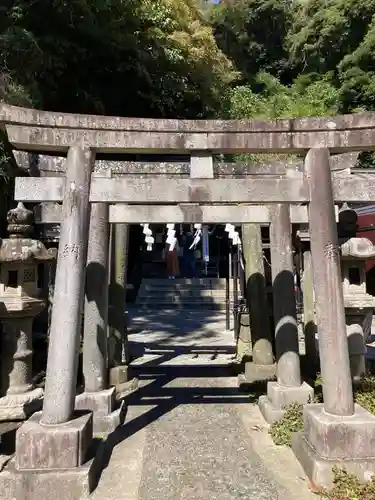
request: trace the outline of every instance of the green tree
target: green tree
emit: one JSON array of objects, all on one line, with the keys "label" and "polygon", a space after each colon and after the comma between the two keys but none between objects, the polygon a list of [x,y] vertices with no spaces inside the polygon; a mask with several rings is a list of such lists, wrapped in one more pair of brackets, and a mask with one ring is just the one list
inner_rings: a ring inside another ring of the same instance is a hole
[{"label": "green tree", "polygon": [[341,93],[342,109],[345,111],[351,111],[367,109],[370,110],[375,110],[375,12],[374,16],[362,41],[352,53],[344,56],[338,67],[341,86]]},{"label": "green tree", "polygon": [[289,0],[223,0],[212,10],[212,22],[216,40],[219,46],[233,61],[238,69],[242,72],[245,83],[253,83],[259,71],[265,71],[280,78],[285,82],[290,82],[292,77],[292,69],[289,62],[288,52],[284,42],[292,24],[293,14],[293,3]]},{"label": "green tree", "polygon": [[[233,89],[230,93],[227,112],[229,117],[235,119],[244,119],[257,118],[272,119],[296,117],[333,115],[337,114],[339,103],[339,92],[326,78],[308,84],[303,78],[296,80],[292,86],[283,85],[276,77],[266,73],[259,73],[256,81],[259,92],[254,92],[251,86],[239,86]],[[275,158],[275,155],[266,155],[241,155],[236,158],[240,160],[264,161],[265,158]],[[277,154],[278,159],[284,159],[285,155]]]},{"label": "green tree", "polygon": [[2,66],[15,84],[23,86],[37,104],[51,110],[137,116],[151,116],[196,117],[213,115],[221,103],[221,96],[235,76],[231,63],[219,50],[213,37],[211,27],[206,24],[193,1],[173,0],[55,0],[48,2],[41,0],[9,0],[0,12],[0,37]]},{"label": "green tree", "polygon": [[266,118],[270,119],[296,117],[333,115],[337,114],[339,103],[339,90],[334,87],[328,80],[322,79],[306,85],[304,81],[297,79],[292,86],[283,85],[274,77],[266,73],[259,73],[257,77],[257,84],[261,88],[261,92],[255,93],[250,86],[238,86],[231,91],[229,101],[229,115],[233,118]]},{"label": "green tree", "polygon": [[290,54],[291,64],[295,65],[302,74],[316,73],[323,75],[330,72],[334,85],[341,89],[340,108],[341,112],[348,112],[360,109],[374,109],[374,92],[375,84],[374,77],[375,11],[375,0],[309,0],[300,4],[295,10],[293,25],[287,37],[287,44]]}]

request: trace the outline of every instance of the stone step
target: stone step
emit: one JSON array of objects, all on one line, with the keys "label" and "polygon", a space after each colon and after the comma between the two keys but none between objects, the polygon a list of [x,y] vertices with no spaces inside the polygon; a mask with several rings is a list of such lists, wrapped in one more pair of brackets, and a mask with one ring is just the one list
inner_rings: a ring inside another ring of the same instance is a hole
[{"label": "stone step", "polygon": [[206,310],[225,311],[226,303],[214,303],[212,302],[204,303],[197,301],[196,302],[188,301],[177,303],[172,304],[168,302],[161,302],[152,301],[148,302],[135,303],[137,310],[147,311],[152,310],[161,310],[165,311],[170,310]]},{"label": "stone step", "polygon": [[183,291],[188,290],[186,291],[193,290],[221,290],[225,292],[226,286],[205,286],[207,285],[198,286],[186,285],[176,284],[174,280],[170,280],[170,281],[162,286],[154,286],[146,284],[141,284],[140,290],[144,290],[157,292],[162,291],[173,291],[171,290],[179,291],[179,290]]},{"label": "stone step", "polygon": [[191,285],[184,283],[177,283],[176,280],[166,280],[162,285],[152,285],[148,283],[142,283],[140,287],[146,290],[204,290],[208,290],[217,289],[219,290],[226,287],[225,286],[197,285]]},{"label": "stone step", "polygon": [[235,348],[233,348],[233,352],[229,353],[209,354],[178,354],[171,359],[166,361],[160,360],[161,356],[158,354],[147,353],[141,357],[135,359],[131,362],[131,366],[149,365],[155,363],[159,366],[167,366],[196,365],[196,366],[205,365],[211,366],[214,365],[228,365],[234,363],[235,353]]},{"label": "stone step", "polygon": [[214,297],[182,297],[174,296],[168,297],[160,296],[156,297],[150,296],[152,297],[143,297],[136,301],[142,303],[154,302],[166,304],[191,303],[204,304],[217,303],[221,303],[224,301],[212,298]]},{"label": "stone step", "polygon": [[225,310],[226,288],[227,279],[207,278],[198,278],[196,279],[178,279],[174,280],[162,279],[143,279],[138,294],[136,301],[136,307],[145,310],[165,309],[204,310]]},{"label": "stone step", "polygon": [[223,299],[225,300],[226,295],[225,291],[215,290],[214,291],[210,290],[177,290],[179,291],[169,290],[158,291],[152,290],[140,290],[138,295],[138,299],[155,298],[161,297],[166,299],[169,298],[174,299],[174,297],[185,298],[190,298],[188,297],[196,298],[207,297],[212,298]]},{"label": "stone step", "polygon": [[144,278],[141,283],[157,287],[163,286],[167,283],[172,283],[176,285],[202,286],[216,286],[220,285],[225,286],[226,282],[226,278],[177,278],[174,280],[169,280],[166,278]]}]

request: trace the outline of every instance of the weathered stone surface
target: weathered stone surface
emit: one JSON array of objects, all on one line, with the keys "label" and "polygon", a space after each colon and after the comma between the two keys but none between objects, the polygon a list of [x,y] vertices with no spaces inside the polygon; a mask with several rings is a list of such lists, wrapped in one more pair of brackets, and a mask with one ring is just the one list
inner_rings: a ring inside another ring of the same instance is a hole
[{"label": "weathered stone surface", "polygon": [[85,392],[90,393],[102,391],[108,388],[108,350],[107,343],[108,315],[108,276],[109,254],[109,237],[108,204],[92,204],[91,209],[89,235],[86,271],[84,317],[83,354],[83,371]]},{"label": "weathered stone surface", "polygon": [[[81,291],[84,274],[81,259],[85,252],[86,221],[83,212],[89,213],[89,200],[90,172],[93,155],[91,149],[100,152],[146,151],[162,152],[166,150],[181,153],[204,151],[217,152],[303,152],[310,148],[328,147],[333,151],[362,148],[372,150],[375,144],[375,119],[373,114],[347,116],[332,118],[313,118],[272,121],[243,121],[227,122],[127,119],[78,115],[73,116],[16,108],[2,104],[0,108],[0,122],[14,146],[63,152],[68,150],[67,180],[50,178],[44,187],[34,180],[21,182],[42,201],[60,200],[65,196],[56,292],[47,375],[43,423],[48,424],[61,423],[70,426],[73,407],[80,314],[83,299]],[[232,179],[203,181],[195,179],[163,180],[105,179],[92,182],[91,202],[124,202],[158,203],[165,199],[173,203],[240,203],[244,202],[277,203],[302,203],[310,201],[312,247],[315,281],[317,289],[317,312],[319,328],[322,333],[321,352],[325,408],[327,412],[350,418],[353,413],[353,405],[342,302],[342,295],[336,285],[339,274],[337,243],[335,236],[333,198],[337,201],[374,201],[375,180],[368,175],[360,175],[330,178],[328,151],[314,149],[307,155],[307,177],[288,179],[250,179],[241,183]],[[283,387],[270,387],[269,398],[265,400],[265,407],[271,405],[275,412],[281,411],[287,400],[295,398],[298,385],[296,363],[290,362],[292,374],[288,381],[287,370],[283,374],[287,395],[282,393]],[[78,157],[85,166],[82,175],[72,176],[73,166],[79,171],[75,161]],[[29,461],[50,465],[49,458],[40,452],[36,460],[34,456]],[[62,446],[50,424],[48,433]],[[282,315],[293,324],[295,313]],[[77,437],[71,441],[72,448],[79,446]],[[76,181],[81,191],[78,199],[75,191]],[[320,261],[323,269],[321,274],[317,271]],[[63,278],[63,270],[69,273],[69,278]],[[309,388],[301,391],[306,395],[311,393]],[[188,491],[198,492],[194,485]],[[25,193],[25,200],[34,194]],[[332,290],[326,283],[333,283]],[[45,445],[51,444],[44,437]],[[68,460],[73,461],[72,452]],[[66,312],[64,301],[68,304]]]},{"label": "weathered stone surface", "polygon": [[375,257],[375,249],[373,243],[369,239],[365,238],[358,238],[354,237],[349,239],[345,242],[341,244],[341,256],[345,258],[352,259],[367,260]]},{"label": "weathered stone surface", "polygon": [[251,356],[252,352],[251,340],[250,325],[250,321],[249,314],[242,314],[239,319],[240,323],[239,329],[239,333],[237,341],[237,347],[236,358],[237,362],[241,362],[245,361]]},{"label": "weathered stone surface", "polygon": [[258,119],[254,120],[187,120],[163,119],[114,117],[112,116],[73,114],[47,111],[9,105],[1,102],[0,113],[0,121],[6,123],[16,123],[28,125],[40,125],[46,127],[65,127],[81,129],[135,131],[143,130],[147,131],[194,132],[200,132],[205,133],[214,131],[229,132],[247,131],[252,133],[264,131],[268,132],[273,131],[277,132],[298,131],[304,132],[309,131],[333,131],[371,129],[375,128],[375,113],[368,112],[349,115],[341,115],[333,117],[306,117],[289,119],[273,120]]},{"label": "weathered stone surface", "polygon": [[32,377],[32,324],[33,316],[42,310],[43,306],[43,301],[26,296],[22,297],[20,292],[18,297],[15,301],[12,297],[12,294],[0,298],[0,315],[3,325],[1,338],[2,348],[1,379],[1,383],[3,394],[9,398],[2,401],[3,407],[10,406],[13,398],[13,404],[15,408],[23,406],[23,403],[18,399],[18,395],[23,395],[23,402],[27,405],[28,402],[41,397],[41,394],[32,394],[29,399],[26,394],[33,390]]},{"label": "weathered stone surface", "polygon": [[269,316],[265,274],[263,256],[261,230],[259,226],[252,224],[245,224],[242,228],[242,244],[245,263],[246,294],[250,315],[251,340],[252,344],[252,355],[254,364],[267,365],[274,365],[274,360],[271,328]]},{"label": "weathered stone surface", "polygon": [[319,333],[319,349],[321,369],[323,381],[323,394],[325,411],[333,415],[349,416],[354,414],[354,406],[347,339],[339,246],[332,196],[333,191],[329,165],[329,151],[325,149],[313,149],[306,155],[306,172],[309,183],[309,189],[311,201],[309,206],[310,220],[311,250],[315,295],[317,325]]},{"label": "weathered stone surface", "polygon": [[252,362],[246,362],[245,365],[245,380],[249,383],[257,381],[273,379],[276,375],[276,362],[270,365],[266,365],[256,364]]},{"label": "weathered stone surface", "polygon": [[[269,225],[270,220],[268,207],[260,205],[219,205],[215,206],[202,204],[181,204],[176,206],[170,205],[132,205],[118,204],[116,205],[110,205],[110,222],[115,223],[169,223],[170,219],[178,223],[203,223],[203,222],[220,224],[231,223],[235,224],[250,223],[265,225]],[[292,205],[290,208],[291,223],[308,223],[308,214],[306,206],[300,206]]]},{"label": "weathered stone surface", "polygon": [[306,250],[303,254],[303,264],[304,268],[303,275],[303,315],[304,329],[305,349],[307,361],[307,366],[309,371],[314,374],[316,370],[318,361],[318,354],[316,338],[317,328],[316,323],[315,304],[314,291],[313,274],[311,258],[311,252]]},{"label": "weathered stone surface", "polygon": [[[29,237],[32,231],[33,213],[25,208],[22,203],[18,203],[17,207],[9,211],[7,215],[9,238],[0,240],[0,319],[2,323],[1,342],[1,382],[2,396],[0,400],[0,421],[13,420],[23,420],[36,411],[41,409],[43,393],[42,389],[34,389],[32,378],[32,329],[33,319],[45,308],[45,302],[39,295],[38,284],[38,262],[42,263],[51,261],[54,257],[53,252],[48,251],[42,243]],[[10,286],[9,279],[11,271],[15,276],[14,283]]]},{"label": "weathered stone surface", "polygon": [[[109,301],[109,309],[108,319],[109,323],[108,354],[108,362],[111,373],[112,368],[122,366],[126,367],[130,360],[130,356],[127,336],[126,313],[125,315],[126,302],[127,267],[128,259],[129,231],[129,226],[125,224],[116,224],[111,226],[111,259]],[[119,373],[123,374],[117,379],[119,384],[126,381],[123,377],[126,370],[125,368],[116,373],[116,375],[110,375],[110,385],[112,385],[113,378],[119,377]]]},{"label": "weathered stone surface", "polygon": [[16,468],[29,470],[40,469],[66,469],[79,467],[87,460],[87,452],[92,440],[93,427],[91,414],[87,414],[77,413],[72,420],[64,424],[47,426],[41,424],[41,412],[36,413],[18,429],[16,436]]},{"label": "weathered stone surface", "polygon": [[10,461],[12,457],[8,455],[0,455],[0,472],[2,472],[5,467]]},{"label": "weathered stone surface", "polygon": [[[134,175],[138,177],[149,176],[182,176],[189,177],[191,165],[187,162],[153,162],[140,161],[102,160],[96,159],[94,168],[94,172],[108,172],[113,176],[124,175],[129,176]],[[263,163],[255,162],[237,162],[233,163],[213,162],[214,177],[227,176],[232,176],[239,178],[246,176],[263,175],[285,175],[286,167],[292,165],[299,171],[303,171],[303,162],[293,157],[286,157],[281,160],[277,158],[269,160]],[[32,177],[39,173],[43,176],[60,175],[66,171],[66,157],[30,153],[23,151],[14,150],[13,154],[20,169],[27,170]],[[359,153],[351,152],[331,156],[330,163],[332,172],[336,174],[344,173],[348,174],[356,165]]]},{"label": "weathered stone surface", "polygon": [[120,401],[138,389],[139,385],[139,381],[138,378],[134,377],[129,380],[123,383],[116,386],[115,385],[116,391],[116,401]]},{"label": "weathered stone surface", "polygon": [[276,382],[269,382],[267,388],[267,393],[268,397],[273,404],[278,408],[284,409],[293,403],[305,404],[312,401],[314,394],[312,387],[305,383],[303,383],[298,387],[288,387],[282,386]]},{"label": "weathered stone surface", "polygon": [[52,313],[45,388],[45,395],[42,420],[44,424],[51,425],[68,422],[72,415],[74,407],[78,358],[78,349],[80,338],[84,297],[84,286],[87,257],[87,248],[90,212],[89,196],[92,168],[95,154],[80,143],[76,143],[69,151],[67,161],[66,189],[64,195],[61,230],[55,283],[54,304]]},{"label": "weathered stone surface", "polygon": [[[302,203],[308,201],[307,187],[304,178],[286,179],[282,177],[276,179],[262,178],[245,179],[240,183],[235,179],[159,179],[93,178],[91,186],[90,202],[124,203],[147,203],[151,204],[166,200],[170,203],[250,203]],[[62,201],[65,188],[65,179],[57,177],[42,178],[34,177],[17,177],[15,191],[15,199],[22,201]]]},{"label": "weathered stone surface", "polygon": [[10,141],[17,149],[36,149],[66,151],[76,139],[84,140],[86,146],[95,148],[98,152],[111,150],[115,152],[127,151],[140,152],[145,150],[183,152],[207,150],[220,153],[233,152],[263,152],[270,150],[277,152],[290,152],[305,151],[311,148],[326,147],[337,153],[344,150],[372,149],[375,144],[374,129],[374,115],[370,113],[319,118],[299,118],[280,120],[191,120],[145,119],[63,114],[16,107],[2,103],[0,111],[0,121],[6,129]]},{"label": "weathered stone surface", "polygon": [[285,410],[275,407],[270,400],[266,395],[259,397],[258,403],[260,411],[264,419],[267,423],[271,425],[276,422],[282,419],[285,413]]},{"label": "weathered stone surface", "polygon": [[111,386],[115,386],[116,388],[120,388],[121,385],[129,381],[129,370],[128,366],[124,365],[119,366],[111,367],[109,376],[110,376],[109,382]]},{"label": "weathered stone surface", "polygon": [[293,263],[291,226],[288,205],[275,204],[271,208],[270,243],[271,247],[272,285],[275,331],[275,345],[277,368],[277,380],[283,386],[290,386],[299,387],[301,383],[301,377],[299,351],[298,333],[294,287]]},{"label": "weathered stone surface", "polygon": [[[337,153],[349,150],[371,150],[375,144],[375,135],[373,127],[364,134],[362,130],[353,129],[344,131],[338,130],[318,130],[300,131],[289,128],[295,120],[289,120],[285,130],[276,130],[272,122],[265,123],[259,131],[242,131],[237,121],[238,130],[233,134],[229,134],[221,129],[217,131],[180,132],[160,131],[155,129],[151,131],[140,130],[136,131],[102,130],[92,130],[86,129],[73,131],[69,128],[60,128],[17,125],[6,125],[6,131],[10,142],[15,148],[48,151],[48,150],[63,152],[69,148],[74,140],[84,140],[87,146],[101,152],[121,153],[130,151],[134,153],[139,153],[152,150],[161,153],[165,151],[181,154],[193,151],[209,150],[215,153],[260,153],[272,150],[275,153],[296,153],[319,147],[326,147]],[[182,126],[182,122],[176,122],[178,126]],[[152,122],[157,126],[157,121]]]},{"label": "weathered stone surface", "polygon": [[115,388],[111,386],[111,388],[104,390],[96,392],[84,392],[76,396],[75,402],[75,406],[76,410],[89,410],[95,412],[111,413],[115,405]]},{"label": "weathered stone surface", "polygon": [[368,481],[375,472],[374,446],[375,440],[375,416],[356,404],[353,416],[334,416],[325,412],[323,405],[318,404],[304,406],[304,432],[294,436],[292,446],[294,452],[311,482],[317,487],[332,487],[333,478],[332,469],[335,465],[357,475],[361,481]]},{"label": "weathered stone surface", "polygon": [[[196,223],[204,222],[220,224],[231,223],[235,224],[250,223],[268,226],[270,222],[269,211],[268,206],[256,205],[220,205],[216,206],[197,204],[163,205],[137,205],[117,204],[109,206],[109,223],[115,223],[138,224],[142,223],[157,224],[169,223],[170,219],[178,223],[183,223],[187,222]],[[57,203],[48,202],[39,204],[35,208],[35,219],[36,224],[59,224],[61,221],[61,206]],[[290,216],[292,224],[308,224],[308,206],[290,205]]]},{"label": "weathered stone surface", "polygon": [[[213,179],[209,180],[185,179],[137,179],[115,178],[99,180],[93,180],[90,198],[90,202],[127,203],[133,203],[135,199],[140,203],[147,203],[151,204],[166,200],[172,203],[247,203],[252,202],[257,204],[262,203],[305,203],[309,201],[305,179],[286,179],[281,177],[276,179],[264,178],[252,178],[239,183],[237,179]],[[354,174],[341,178],[334,178],[332,182],[334,199],[336,203],[375,203],[375,177],[371,174]],[[17,177],[15,188],[15,199],[22,201],[62,201],[64,190],[64,179],[51,177],[49,178]]]},{"label": "weathered stone surface", "polygon": [[213,161],[212,155],[208,152],[204,152],[200,153],[198,152],[191,155],[190,166],[190,178],[205,178],[210,179],[214,178]]},{"label": "weathered stone surface", "polygon": [[344,468],[355,475],[363,482],[367,482],[375,472],[375,463],[372,459],[368,460],[355,460],[347,459],[343,462],[342,460],[328,460],[321,457],[307,441],[303,433],[294,433],[292,440],[292,448],[295,455],[309,479],[311,484],[317,488],[325,488],[329,489],[333,487],[333,467]]},{"label": "weathered stone surface", "polygon": [[89,410],[93,412],[93,429],[94,435],[107,434],[114,431],[119,426],[123,424],[126,410],[125,403],[121,402],[116,409],[116,390],[114,386],[109,389],[92,393],[85,392],[76,396],[75,406],[76,410]]},{"label": "weathered stone surface", "polygon": [[304,407],[304,435],[307,440],[321,457],[328,459],[336,459],[340,460],[353,459],[369,459],[374,458],[375,438],[375,417],[366,410],[355,404],[355,411],[353,415],[348,417],[336,416],[325,413],[323,404],[315,404]]},{"label": "weathered stone surface", "polygon": [[23,420],[27,418],[35,412],[41,410],[43,402],[43,389],[38,388],[28,391],[23,394],[17,394],[7,395],[0,398],[0,421],[4,421]]},{"label": "weathered stone surface", "polygon": [[359,383],[366,371],[365,352],[366,352],[365,343],[367,339],[365,340],[363,325],[366,323],[366,318],[369,317],[371,323],[373,312],[373,308],[358,308],[357,310],[349,308],[346,308],[346,312],[347,334],[349,355],[350,367],[352,378],[355,383]]},{"label": "weathered stone surface", "polygon": [[312,401],[314,394],[314,389],[304,382],[298,387],[290,387],[282,386],[276,382],[268,382],[267,387],[267,396],[261,396],[258,403],[262,414],[267,422],[270,424],[281,419],[285,412],[286,407],[294,403],[304,405]]},{"label": "weathered stone surface", "polygon": [[[373,311],[375,304],[375,298],[371,295],[367,293],[366,284],[366,261],[375,256],[375,247],[370,240],[364,238],[349,237],[355,234],[357,226],[357,213],[347,207],[345,210],[341,209],[340,214],[340,226],[342,239],[349,238],[340,245],[341,255],[342,281],[344,300],[351,373],[354,381],[358,383],[366,371],[365,360],[365,344],[371,332],[371,326]],[[353,281],[353,272],[354,272],[357,278]]]},{"label": "weathered stone surface", "polygon": [[16,500],[20,499],[35,500],[45,499],[64,500],[85,500],[89,498],[90,493],[93,489],[95,474],[94,459],[74,469],[52,470],[45,471],[39,470],[18,470],[13,459],[0,474],[0,496],[2,500]]},{"label": "weathered stone surface", "polygon": [[126,413],[126,406],[124,402],[120,402],[120,407],[113,411],[109,414],[102,414],[98,412],[93,415],[93,430],[94,436],[100,438],[104,438],[114,432],[122,425],[123,425]]}]

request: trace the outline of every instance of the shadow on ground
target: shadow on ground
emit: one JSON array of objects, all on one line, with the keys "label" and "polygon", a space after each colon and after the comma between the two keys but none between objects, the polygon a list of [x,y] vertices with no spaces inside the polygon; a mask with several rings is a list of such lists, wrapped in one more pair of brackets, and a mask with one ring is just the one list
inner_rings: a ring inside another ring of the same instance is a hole
[{"label": "shadow on ground", "polygon": [[[133,367],[132,374],[139,379],[140,387],[133,393],[124,398],[128,410],[136,408],[138,415],[131,419],[126,418],[125,423],[110,435],[104,443],[98,459],[96,485],[99,481],[103,471],[108,466],[113,450],[116,446],[175,408],[181,405],[247,404],[256,402],[261,394],[265,392],[265,383],[254,384],[251,393],[244,394],[236,387],[191,387],[167,386],[173,381],[178,384],[178,379],[201,379],[233,377],[233,366],[227,366],[169,366],[158,366],[154,364]],[[205,350],[210,350],[206,346]]]}]

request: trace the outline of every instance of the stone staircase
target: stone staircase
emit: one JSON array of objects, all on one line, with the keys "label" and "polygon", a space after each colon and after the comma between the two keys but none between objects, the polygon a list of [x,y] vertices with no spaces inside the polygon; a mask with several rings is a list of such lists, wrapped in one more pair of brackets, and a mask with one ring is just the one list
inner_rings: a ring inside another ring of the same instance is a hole
[{"label": "stone staircase", "polygon": [[225,310],[226,292],[226,278],[200,278],[198,279],[177,279],[173,280],[163,279],[143,279],[137,296],[136,303],[137,308],[148,309],[172,309]]}]

